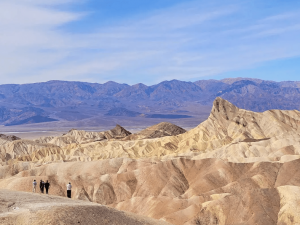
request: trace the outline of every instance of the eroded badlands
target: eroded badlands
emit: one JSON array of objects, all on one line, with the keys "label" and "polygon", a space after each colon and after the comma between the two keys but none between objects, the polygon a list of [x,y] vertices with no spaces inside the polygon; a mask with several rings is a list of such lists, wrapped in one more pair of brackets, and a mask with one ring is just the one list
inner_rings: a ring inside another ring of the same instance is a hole
[{"label": "eroded badlands", "polygon": [[98,203],[126,211],[176,224],[295,224],[300,223],[300,211],[297,207],[300,201],[300,140],[299,132],[300,126],[300,112],[274,110],[258,113],[240,109],[223,99],[217,98],[208,119],[195,128],[187,132],[175,125],[163,123],[137,134],[132,134],[120,126],[106,132],[89,132],[73,130],[63,136],[41,138],[35,141],[21,140],[11,137],[2,137],[0,149],[2,166],[0,166],[0,188],[21,191],[31,192],[33,179],[49,180],[51,184],[50,195],[66,196],[65,186],[68,181],[73,184],[73,198]]}]

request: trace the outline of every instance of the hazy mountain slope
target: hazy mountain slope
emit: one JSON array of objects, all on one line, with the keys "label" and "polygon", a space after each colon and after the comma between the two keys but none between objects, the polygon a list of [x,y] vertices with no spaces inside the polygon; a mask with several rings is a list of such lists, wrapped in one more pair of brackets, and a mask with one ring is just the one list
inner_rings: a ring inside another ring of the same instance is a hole
[{"label": "hazy mountain slope", "polygon": [[115,97],[122,99],[128,99],[128,97],[131,101],[134,100],[145,100],[149,98],[151,93],[153,92],[153,88],[147,86],[143,84],[140,83],[135,85],[130,86],[115,94]]},{"label": "hazy mountain slope", "polygon": [[197,85],[203,90],[203,91],[205,95],[209,96],[213,94],[217,94],[221,91],[229,87],[230,85],[224,82],[216,80],[200,80],[193,83]]},{"label": "hazy mountain slope", "polygon": [[297,103],[300,99],[300,90],[296,82],[279,82],[267,81],[256,79],[241,78],[231,79],[226,79],[218,81],[213,80],[203,81],[198,81],[194,83],[199,85],[202,89],[206,91],[207,97],[203,103],[208,105],[214,98],[219,96],[231,102],[239,107],[250,110],[255,111],[261,112],[272,109],[279,109],[288,110],[299,109],[299,104]]},{"label": "hazy mountain slope", "polygon": [[[236,82],[247,80],[247,81],[251,81],[255,83],[259,83],[258,84],[262,82],[264,80],[252,78],[245,78],[239,77],[237,78],[226,78],[221,80],[219,80],[223,83],[231,85],[232,84]],[[272,83],[276,83],[274,82],[272,82],[271,80]],[[266,81],[269,82],[271,82],[270,81]]]},{"label": "hazy mountain slope", "polygon": [[[235,79],[213,80],[202,80],[194,82],[187,82],[175,80],[165,81],[158,84],[149,86],[142,84],[130,85],[111,82],[103,84],[79,82],[55,81],[40,83],[17,85],[0,85],[0,124],[7,125],[11,125],[42,122],[49,122],[55,120],[72,122],[90,119],[108,114],[115,114],[108,111],[118,108],[123,108],[131,112],[136,112],[149,115],[143,118],[144,122],[153,118],[166,118],[164,119],[197,117],[199,114],[199,109],[204,105],[211,105],[216,97],[221,97],[231,102],[239,107],[254,111],[261,112],[272,109],[281,109],[288,110],[299,109],[300,93],[300,87],[299,82],[277,82],[243,78],[233,78]],[[132,113],[124,113],[121,115],[125,117],[133,115]],[[177,112],[183,110],[184,114]],[[175,115],[173,116],[162,116],[164,115]]]},{"label": "hazy mountain slope", "polygon": [[173,100],[176,95],[176,99],[184,101],[198,100],[202,96],[203,92],[201,88],[195,84],[191,82],[187,82],[175,80],[170,80],[172,81],[165,81],[153,86],[152,86],[154,90],[150,95],[151,99],[156,100]]},{"label": "hazy mountain slope", "polygon": [[300,99],[300,89],[298,88],[282,87],[279,83],[262,81],[258,83],[251,81],[242,80],[232,83],[231,86],[221,91],[218,95],[230,101],[238,106],[249,110],[258,111],[264,111],[267,109],[284,109],[286,110],[299,109],[299,104],[297,103]]},{"label": "hazy mountain slope", "polygon": [[142,116],[142,114],[138,112],[127,110],[129,109],[119,107],[117,108],[113,108],[108,111],[105,115],[110,116],[120,116],[133,117]]},{"label": "hazy mountain slope", "polygon": [[8,109],[5,107],[1,107],[0,112],[0,122],[2,122],[7,126],[17,125],[21,124],[36,123],[49,122],[58,120],[51,118],[48,117],[46,112],[42,109],[35,107],[27,107],[16,109],[17,108],[12,109]]},{"label": "hazy mountain slope", "polygon": [[127,88],[115,95],[116,97],[129,99],[130,100],[148,100],[146,99],[157,101],[167,99],[173,99],[176,95],[176,99],[181,100],[193,100],[198,98],[202,93],[202,89],[197,85],[191,82],[187,82],[175,80],[165,81],[158,84],[157,85],[147,86],[143,84],[137,84]]},{"label": "hazy mountain slope", "polygon": [[106,116],[118,116],[129,117],[133,117],[152,118],[159,118],[170,119],[191,118],[191,116],[178,114],[149,114],[141,113],[134,111],[129,110],[125,108],[119,107],[115,108],[113,108],[108,111],[105,115]]}]

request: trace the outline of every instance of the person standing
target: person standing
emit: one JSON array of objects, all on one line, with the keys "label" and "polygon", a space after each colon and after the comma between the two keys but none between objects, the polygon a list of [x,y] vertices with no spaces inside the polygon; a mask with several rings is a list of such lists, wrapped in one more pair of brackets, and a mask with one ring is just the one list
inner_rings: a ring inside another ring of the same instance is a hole
[{"label": "person standing", "polygon": [[45,183],[42,179],[42,193],[44,193]]},{"label": "person standing", "polygon": [[44,186],[45,186],[46,192],[46,194],[48,194],[49,186],[50,188],[50,183],[47,181],[49,180],[47,180]]},{"label": "person standing", "polygon": [[71,198],[71,190],[72,186],[70,182],[69,183],[68,185],[67,183],[67,197],[70,198]]},{"label": "person standing", "polygon": [[36,191],[36,187],[37,183],[35,179],[33,182],[33,193],[37,192]]},{"label": "person standing", "polygon": [[40,184],[39,185],[41,194],[42,192],[42,180],[40,180]]},{"label": "person standing", "polygon": [[40,180],[40,189],[41,193],[44,193],[44,181]]}]

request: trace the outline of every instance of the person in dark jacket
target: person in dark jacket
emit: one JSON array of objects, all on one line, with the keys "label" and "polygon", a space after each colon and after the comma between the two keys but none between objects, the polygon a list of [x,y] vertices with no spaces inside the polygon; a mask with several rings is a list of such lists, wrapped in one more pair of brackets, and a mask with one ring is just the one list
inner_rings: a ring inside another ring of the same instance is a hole
[{"label": "person in dark jacket", "polygon": [[67,183],[67,197],[70,198],[71,198],[71,190],[72,186],[70,182],[69,183],[68,185]]},{"label": "person in dark jacket", "polygon": [[49,184],[48,179],[45,184],[46,194],[48,194],[49,186],[50,188],[50,182]]},{"label": "person in dark jacket", "polygon": [[44,193],[44,183],[45,185],[44,181],[40,180],[40,189],[41,193]]}]

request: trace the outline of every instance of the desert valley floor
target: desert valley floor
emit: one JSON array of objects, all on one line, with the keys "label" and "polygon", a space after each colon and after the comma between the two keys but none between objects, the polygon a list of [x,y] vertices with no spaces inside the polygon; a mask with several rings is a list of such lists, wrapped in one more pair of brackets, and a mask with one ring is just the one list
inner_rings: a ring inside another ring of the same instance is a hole
[{"label": "desert valley floor", "polygon": [[[133,134],[118,125],[113,129],[103,132],[90,132],[79,130],[71,130],[64,135],[44,137],[33,140],[21,139],[15,136],[0,135],[0,224],[32,224],[45,223],[44,217],[51,224],[169,224],[184,225],[192,224],[199,225],[210,224],[229,225],[234,224],[285,225],[300,224],[300,111],[273,110],[258,113],[241,109],[221,98],[216,98],[208,119],[189,131],[169,123],[161,123]],[[49,196],[27,193],[32,191],[32,180],[50,180],[51,186]],[[68,182],[72,182],[72,200],[66,199],[66,186]],[[57,218],[65,218],[58,222]]]}]

